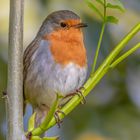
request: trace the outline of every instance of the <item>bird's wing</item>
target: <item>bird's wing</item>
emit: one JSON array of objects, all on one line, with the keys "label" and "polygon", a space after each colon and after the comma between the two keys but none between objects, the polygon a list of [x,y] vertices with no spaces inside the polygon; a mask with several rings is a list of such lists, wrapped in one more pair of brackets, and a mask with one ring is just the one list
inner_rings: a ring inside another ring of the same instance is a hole
[{"label": "bird's wing", "polygon": [[23,112],[25,112],[25,108],[26,104],[24,90],[25,86],[24,88],[25,85],[25,82],[28,71],[29,66],[30,67],[32,55],[33,55],[39,46],[39,40],[35,38],[29,45],[24,52],[23,59],[23,95],[24,101],[23,108]]},{"label": "bird's wing", "polygon": [[39,46],[39,40],[35,39],[29,44],[29,45],[24,52],[23,59],[23,82],[25,82],[28,71],[28,69],[30,65],[32,56],[35,52]]}]

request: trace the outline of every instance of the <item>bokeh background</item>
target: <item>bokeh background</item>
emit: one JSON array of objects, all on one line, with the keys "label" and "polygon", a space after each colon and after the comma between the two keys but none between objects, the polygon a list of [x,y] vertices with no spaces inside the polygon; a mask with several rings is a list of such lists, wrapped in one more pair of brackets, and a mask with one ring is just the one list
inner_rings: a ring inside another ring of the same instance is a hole
[{"label": "bokeh background", "polygon": [[[57,130],[57,127],[53,128],[49,133],[50,135],[55,134],[59,134],[62,140],[140,140],[140,49],[138,51],[116,67],[116,68],[108,73],[88,96],[86,99],[87,103],[84,105],[80,105],[69,115],[65,118],[61,128]],[[88,57],[89,73],[90,69],[97,44],[101,27],[101,23],[100,20],[94,12],[90,9],[89,9],[84,0],[70,0],[72,1],[64,0],[25,0],[25,7],[24,30],[24,48],[28,45],[35,36],[42,22],[47,15],[51,12],[57,10],[64,9],[68,9],[74,11],[81,16],[84,22],[88,23],[88,28],[84,29],[85,37],[85,42],[87,50]],[[140,22],[140,0],[122,0],[122,1],[126,8],[126,12],[123,14],[119,12],[115,11],[110,11],[110,14],[114,14],[119,17],[120,21],[118,25],[113,25],[109,24],[106,29],[98,63],[100,64],[113,48],[121,39],[136,23]],[[1,4],[0,5],[0,93],[6,88],[7,80],[7,75],[8,49],[7,51],[8,43],[8,30],[9,8],[9,0],[0,0]],[[5,103],[4,99],[0,98],[0,140],[5,140],[6,130],[6,122]],[[140,33],[126,46],[131,48],[135,43],[140,41]],[[25,118],[25,126],[27,123],[27,116],[31,114],[29,108]]]}]

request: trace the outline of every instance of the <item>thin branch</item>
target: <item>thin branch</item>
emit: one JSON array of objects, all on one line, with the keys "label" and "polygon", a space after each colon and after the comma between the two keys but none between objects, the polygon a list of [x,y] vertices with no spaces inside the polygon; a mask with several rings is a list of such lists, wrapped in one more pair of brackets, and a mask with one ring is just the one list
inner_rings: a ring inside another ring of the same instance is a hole
[{"label": "thin branch", "polygon": [[8,60],[8,88],[7,93],[8,97],[7,104],[7,119],[8,125],[7,140],[20,140],[24,138],[23,125],[23,99],[22,90],[23,92],[22,86],[23,88],[22,81],[22,61],[23,37],[23,16],[24,0],[10,0],[10,14],[9,33],[9,44],[8,55],[9,53]]},{"label": "thin branch", "polygon": [[137,50],[140,49],[140,43],[137,44],[132,48],[125,53],[121,56],[118,58],[116,58],[118,59],[114,61],[110,66],[110,68],[114,68],[115,66],[121,62],[127,57],[133,53]]},{"label": "thin branch", "polygon": [[103,2],[104,6],[104,13],[102,26],[100,35],[97,47],[95,54],[95,57],[94,58],[92,67],[91,74],[93,74],[96,68],[97,61],[100,49],[103,37],[105,29],[106,23],[106,0],[104,0],[104,4]]},{"label": "thin branch", "polygon": [[97,47],[95,54],[95,55],[92,68],[91,74],[93,74],[95,70],[97,62],[97,57],[98,59],[99,52],[101,45],[103,37],[104,31],[105,31],[105,27],[106,23],[104,23],[103,22],[102,27],[99,39]]}]

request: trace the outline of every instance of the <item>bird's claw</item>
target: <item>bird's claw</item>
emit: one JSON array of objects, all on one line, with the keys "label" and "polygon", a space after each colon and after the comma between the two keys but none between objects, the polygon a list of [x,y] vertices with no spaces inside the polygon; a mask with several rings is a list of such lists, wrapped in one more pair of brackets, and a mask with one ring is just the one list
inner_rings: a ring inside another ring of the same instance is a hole
[{"label": "bird's claw", "polygon": [[58,126],[60,128],[62,122],[63,122],[60,118],[58,114],[60,113],[64,115],[65,117],[65,113],[63,111],[59,110],[57,110],[54,114],[55,119]]},{"label": "bird's claw", "polygon": [[80,87],[80,88],[76,90],[76,92],[71,93],[65,96],[64,98],[66,98],[72,96],[78,95],[78,96],[83,98],[81,101],[82,104],[85,104],[86,102],[86,101],[85,97],[81,91],[81,90],[85,90],[85,87]]},{"label": "bird's claw", "polygon": [[81,104],[86,104],[86,100],[85,97],[81,91],[81,89],[77,89],[75,94],[76,94],[80,97],[82,97]]}]

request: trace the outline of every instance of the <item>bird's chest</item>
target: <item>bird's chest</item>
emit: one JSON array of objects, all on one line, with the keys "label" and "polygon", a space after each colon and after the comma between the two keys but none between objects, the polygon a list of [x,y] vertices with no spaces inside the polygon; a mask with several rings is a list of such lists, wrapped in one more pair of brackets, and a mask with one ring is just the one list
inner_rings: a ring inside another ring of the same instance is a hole
[{"label": "bird's chest", "polygon": [[29,67],[28,74],[26,81],[26,87],[29,87],[33,94],[33,89],[35,93],[36,91],[41,94],[51,94],[55,92],[60,92],[65,95],[71,92],[80,87],[83,83],[86,77],[86,71],[87,73],[86,67],[80,67],[72,62],[68,64],[64,65],[62,65],[56,62],[53,57],[51,51],[49,47],[44,48],[45,47],[39,48],[35,54],[33,56],[31,66]]}]

